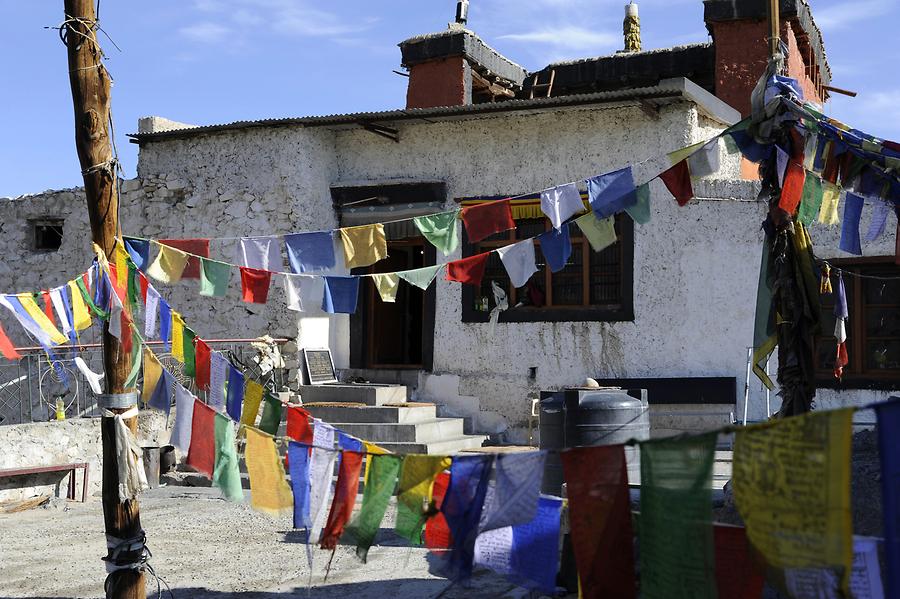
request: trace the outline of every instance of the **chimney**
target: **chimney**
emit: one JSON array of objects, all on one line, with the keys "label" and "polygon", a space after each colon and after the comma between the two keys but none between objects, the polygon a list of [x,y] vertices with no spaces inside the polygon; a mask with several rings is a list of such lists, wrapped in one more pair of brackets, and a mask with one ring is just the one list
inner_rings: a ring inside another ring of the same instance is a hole
[{"label": "chimney", "polygon": [[455,23],[449,25],[451,29],[457,27],[461,29],[464,29],[467,23],[469,0],[459,0],[457,4]]},{"label": "chimney", "polygon": [[624,52],[637,52],[641,51],[640,23],[638,12],[638,5],[631,1],[625,8],[625,17],[623,23],[624,45]]}]

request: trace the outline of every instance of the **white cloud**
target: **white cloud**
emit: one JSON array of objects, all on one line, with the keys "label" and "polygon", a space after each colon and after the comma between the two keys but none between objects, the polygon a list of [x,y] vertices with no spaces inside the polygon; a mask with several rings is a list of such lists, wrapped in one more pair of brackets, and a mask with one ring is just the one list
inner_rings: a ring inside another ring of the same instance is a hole
[{"label": "white cloud", "polygon": [[571,25],[556,27],[548,27],[521,33],[506,34],[498,36],[499,39],[530,43],[545,44],[559,48],[574,50],[596,51],[619,43],[621,35],[603,31],[598,31]]},{"label": "white cloud", "polygon": [[813,14],[816,23],[825,30],[837,30],[862,21],[866,21],[889,13],[895,6],[895,0],[860,0],[850,3],[841,3],[815,10]]},{"label": "white cloud", "polygon": [[195,42],[202,43],[217,43],[222,41],[225,37],[231,33],[231,29],[225,26],[212,22],[202,22],[196,24],[180,28],[178,31],[179,34]]}]

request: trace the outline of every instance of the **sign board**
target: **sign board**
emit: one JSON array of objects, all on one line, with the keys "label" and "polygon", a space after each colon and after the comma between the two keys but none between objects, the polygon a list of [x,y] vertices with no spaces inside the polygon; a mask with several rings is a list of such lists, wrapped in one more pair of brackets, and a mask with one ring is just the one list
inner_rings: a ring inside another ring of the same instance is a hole
[{"label": "sign board", "polygon": [[329,349],[304,349],[303,351],[307,374],[309,384],[314,385],[337,382],[332,356]]}]

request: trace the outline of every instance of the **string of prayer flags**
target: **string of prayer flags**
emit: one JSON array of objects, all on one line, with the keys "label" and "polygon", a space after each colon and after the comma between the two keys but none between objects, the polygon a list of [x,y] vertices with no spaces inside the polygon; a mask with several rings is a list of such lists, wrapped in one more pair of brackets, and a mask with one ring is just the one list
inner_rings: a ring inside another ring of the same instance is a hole
[{"label": "string of prayer flags", "polygon": [[632,219],[635,223],[643,225],[650,221],[651,217],[650,204],[650,192],[649,183],[645,183],[637,187],[636,192],[636,196],[637,200],[634,205],[628,207],[624,210]]},{"label": "string of prayer flags", "polygon": [[164,300],[160,298],[159,303],[160,340],[162,341],[164,350],[169,352],[170,348],[170,341],[172,326],[172,311],[168,303]]},{"label": "string of prayer flags", "polygon": [[313,433],[314,445],[312,449],[310,471],[310,483],[311,487],[310,504],[310,515],[312,528],[307,538],[308,543],[314,544],[318,542],[320,532],[325,524],[332,488],[332,480],[337,453],[333,450],[335,438],[335,429],[328,424],[316,419],[313,426]]},{"label": "string of prayer flags", "polygon": [[616,597],[622,599],[636,599],[632,522],[625,453],[622,445],[574,448],[560,453],[567,489],[571,538],[583,599],[598,599],[606,597]]},{"label": "string of prayer flags", "polygon": [[396,297],[399,285],[399,277],[396,272],[386,274],[375,274],[371,275],[372,281],[379,294],[380,299],[384,302],[393,303],[396,301]]},{"label": "string of prayer flags", "polygon": [[519,288],[524,286],[531,277],[538,269],[536,265],[535,248],[533,240],[528,239],[496,249],[498,254],[514,287]]},{"label": "string of prayer flags", "polygon": [[897,439],[900,434],[900,401],[895,398],[875,405],[877,424],[878,445],[880,457],[884,536],[884,548],[887,597],[894,598],[900,595],[900,512],[900,487],[897,483],[900,479],[900,448],[897,443]]},{"label": "string of prayer flags", "polygon": [[486,252],[447,263],[447,271],[445,276],[446,280],[459,282],[476,286],[480,286],[485,272],[490,252]]},{"label": "string of prayer flags", "polygon": [[345,313],[350,314],[355,313],[358,299],[359,277],[326,276],[324,279],[324,290],[322,302],[322,310],[328,313]]},{"label": "string of prayer flags", "polygon": [[252,427],[247,427],[246,433],[245,462],[250,481],[251,493],[251,507],[275,518],[293,512],[293,497],[292,492],[286,481],[283,466],[272,437]]},{"label": "string of prayer flags", "polygon": [[452,550],[446,558],[446,574],[452,581],[460,581],[469,579],[472,573],[476,538],[479,532],[479,525],[491,475],[491,467],[494,461],[494,456],[490,455],[455,456],[450,466],[450,479],[449,486],[441,504],[440,511],[444,516],[451,533],[452,543]]},{"label": "string of prayer flags", "polygon": [[[505,576],[515,585],[537,590],[544,594],[553,595],[556,590],[556,580],[559,562],[560,513],[563,502],[559,497],[540,496],[535,517],[528,523],[493,530],[479,535],[475,545],[475,563],[489,568]],[[582,587],[583,597],[589,597],[586,590]],[[626,597],[628,596],[606,595],[604,597]]]},{"label": "string of prayer flags", "polygon": [[423,290],[427,289],[430,285],[443,265],[440,264],[411,270],[401,271],[396,273],[399,278],[416,287]]},{"label": "string of prayer flags", "polygon": [[[286,436],[303,444],[309,445],[313,445],[313,431],[309,422],[310,414],[306,411],[296,406],[287,406],[287,415]],[[362,446],[357,450],[362,452]]]},{"label": "string of prayer flags", "polygon": [[200,283],[199,294],[203,296],[212,297],[225,297],[231,276],[231,265],[213,260],[202,258],[200,260]]},{"label": "string of prayer flags", "polygon": [[414,224],[426,239],[437,249],[447,256],[455,252],[459,245],[456,223],[459,217],[460,210],[451,211],[413,218]]},{"label": "string of prayer flags", "polygon": [[587,184],[590,204],[596,219],[602,219],[616,214],[625,210],[637,202],[636,191],[631,166],[597,176],[586,180]]},{"label": "string of prayer flags", "polygon": [[563,269],[570,258],[572,249],[569,228],[569,226],[564,226],[560,229],[551,229],[537,236],[541,251],[551,272],[555,273]]},{"label": "string of prayer flags", "polygon": [[469,243],[476,243],[496,233],[505,231],[515,228],[515,223],[512,217],[509,199],[499,201],[487,202],[463,208],[461,212],[464,225]]},{"label": "string of prayer flags", "polygon": [[666,187],[675,199],[679,206],[685,206],[694,196],[689,168],[686,160],[683,160],[665,171],[658,176],[662,180]]},{"label": "string of prayer flags", "polygon": [[293,499],[293,528],[298,529],[308,529],[311,525],[309,508],[310,496],[309,448],[305,445],[290,441],[287,454]]},{"label": "string of prayer flags", "polygon": [[125,248],[137,268],[142,271],[146,270],[149,264],[150,246],[149,240],[128,237],[124,237]]},{"label": "string of prayer flags", "polygon": [[640,553],[641,595],[642,599],[667,599],[671,597],[672,585],[677,582],[683,596],[701,599],[716,599],[716,582],[714,568],[714,541],[712,523],[712,473],[717,437],[717,432],[691,437],[678,437],[642,442],[641,447],[641,490],[638,534]]},{"label": "string of prayer flags", "polygon": [[846,344],[846,323],[849,318],[848,307],[846,296],[846,292],[841,271],[837,271],[837,288],[833,312],[835,319],[835,325],[834,334],[837,344],[834,366],[834,376],[840,380],[843,373],[843,367],[849,363],[849,359]]},{"label": "string of prayer flags", "polygon": [[191,255],[189,257],[181,276],[182,279],[196,279],[200,278],[200,259],[209,257],[209,239],[196,238],[194,239],[160,239],[158,243],[181,250]]},{"label": "string of prayer flags", "polygon": [[[840,588],[847,592],[852,561],[852,530],[850,508],[850,452],[853,408],[808,414],[741,428],[735,434],[733,473],[734,497],[738,511],[744,521],[750,543],[771,568],[828,568],[841,580]],[[790,484],[773,484],[773,481],[790,481]]]},{"label": "string of prayer flags", "polygon": [[212,350],[208,344],[202,339],[197,336],[195,346],[195,384],[199,390],[208,390],[210,383],[210,366]]},{"label": "string of prayer flags", "polygon": [[263,396],[264,388],[257,382],[251,379],[249,379],[246,384],[243,408],[240,421],[242,425],[255,426],[260,406]]},{"label": "string of prayer flags", "polygon": [[240,264],[247,268],[275,272],[282,271],[281,243],[279,237],[271,236],[263,236],[264,237],[240,238],[240,244],[241,260]]},{"label": "string of prayer flags", "polygon": [[868,243],[876,240],[881,236],[884,231],[888,215],[891,211],[891,207],[887,202],[875,201],[870,224],[865,238]]},{"label": "string of prayer flags", "polygon": [[348,533],[355,539],[357,556],[365,563],[367,559],[368,551],[374,541],[396,486],[398,476],[403,460],[402,456],[387,454],[367,456],[367,471],[361,508],[355,519],[348,527]]},{"label": "string of prayer flags", "polygon": [[172,357],[183,365],[185,360],[184,351],[184,322],[181,314],[176,311],[172,310],[171,350]]},{"label": "string of prayer flags", "polygon": [[[186,461],[187,465],[211,479],[215,468],[215,456],[216,452],[215,439],[215,419],[216,411],[211,407],[201,401],[193,401],[190,442]],[[249,470],[250,461],[248,456],[247,462]]]},{"label": "string of prayer flags", "polygon": [[[403,465],[400,473],[397,494],[397,517],[394,532],[417,545],[421,544],[422,529],[430,511],[430,506],[432,498],[432,489],[435,476],[450,466],[451,461],[450,457],[408,454],[403,461]],[[429,506],[429,511],[425,511],[424,505]]]},{"label": "string of prayer flags", "polygon": [[271,281],[271,272],[266,270],[254,269],[244,267],[240,267],[242,294],[242,301],[249,303],[266,304],[268,293]]},{"label": "string of prayer flags", "polygon": [[555,229],[559,230],[566,221],[574,215],[585,210],[579,191],[574,183],[570,183],[541,191],[541,210],[547,217]]},{"label": "string of prayer flags", "polygon": [[229,364],[228,367],[228,374],[226,392],[226,410],[228,415],[234,420],[239,422],[241,419],[241,414],[244,392],[244,375],[240,370]]},{"label": "string of prayer flags", "polygon": [[164,413],[168,416],[171,407],[174,390],[176,385],[174,377],[168,371],[163,369],[158,378],[152,394],[147,402],[147,406],[154,408]]},{"label": "string of prayer flags", "polygon": [[15,347],[5,332],[1,323],[0,325],[0,352],[7,360],[17,360],[21,358],[21,354],[19,354]]},{"label": "string of prayer flags", "polygon": [[750,551],[745,529],[743,527],[715,524],[714,528],[716,583],[719,598],[740,599],[759,599],[762,595],[765,583],[765,579]]},{"label": "string of prayer flags", "polygon": [[584,236],[588,241],[595,252],[599,252],[608,247],[617,241],[617,237],[614,224],[615,217],[611,216],[601,219],[597,219],[591,212],[580,217],[573,222],[580,228]]},{"label": "string of prayer flags", "polygon": [[364,454],[352,451],[343,451],[341,457],[338,476],[335,491],[327,521],[322,533],[321,548],[335,550],[338,541],[343,534],[346,523],[350,520],[358,491],[361,467]]},{"label": "string of prayer flags", "polygon": [[799,208],[798,213],[798,219],[806,226],[810,225],[816,218],[819,213],[824,194],[823,183],[819,176],[811,172],[806,175]]},{"label": "string of prayer flags", "polygon": [[263,411],[258,428],[263,431],[273,435],[277,433],[282,417],[283,405],[279,399],[269,394],[265,394],[265,402],[263,405]]},{"label": "string of prayer flags", "polygon": [[181,280],[183,272],[187,264],[189,256],[184,252],[175,248],[165,245],[158,245],[159,251],[155,259],[146,270],[147,275],[163,283],[176,283]]},{"label": "string of prayer flags", "polygon": [[383,223],[343,228],[339,229],[344,250],[345,264],[347,268],[363,267],[368,266],[387,257],[387,246]]},{"label": "string of prayer flags", "polygon": [[207,396],[207,402],[213,409],[220,412],[225,409],[225,386],[227,378],[228,368],[231,366],[227,359],[220,352],[212,352],[210,356],[210,385],[209,392]]},{"label": "string of prayer flags", "polygon": [[335,267],[336,261],[334,246],[334,231],[319,231],[313,232],[284,235],[284,240],[291,270],[296,274],[326,271]]},{"label": "string of prayer flags", "polygon": [[148,405],[162,374],[162,367],[156,356],[148,349],[144,347],[143,381],[141,399],[143,405]]},{"label": "string of prayer flags", "polygon": [[440,511],[443,505],[443,501],[449,487],[450,477],[450,472],[441,472],[435,479],[433,486],[433,500],[435,509],[439,512],[427,520],[424,528],[423,537],[425,545],[432,553],[441,553],[451,548],[452,542],[450,530],[445,517]]},{"label": "string of prayer flags", "polygon": [[779,202],[779,207],[786,212],[791,215],[795,213],[802,199],[806,175],[806,171],[800,164],[791,159],[787,165],[780,197]]},{"label": "string of prayer flags", "polygon": [[25,293],[21,293],[16,296],[22,306],[28,315],[33,321],[46,335],[52,344],[61,344],[67,342],[67,337],[58,330],[52,321],[37,305],[33,297],[29,294]]},{"label": "string of prayer flags", "polygon": [[495,463],[493,483],[488,491],[488,496],[485,502],[479,529],[483,531],[530,522],[535,515],[543,476],[546,451],[533,451],[529,452],[502,454],[498,455]]},{"label": "string of prayer flags", "polygon": [[196,337],[196,333],[188,327],[184,325],[182,332],[182,339],[184,362],[184,375],[194,378],[196,374],[196,358],[195,345],[194,341]]},{"label": "string of prayer flags", "polygon": [[236,449],[234,424],[230,417],[217,413],[215,417],[215,445],[216,449],[214,469],[212,479],[213,485],[219,488],[228,501],[243,501],[243,491],[239,466],[239,461]]},{"label": "string of prayer flags", "polygon": [[319,277],[298,275],[284,275],[284,282],[287,301],[287,308],[294,311],[302,311],[309,312],[321,310],[321,306],[323,302],[324,290],[325,281],[323,277]]},{"label": "string of prayer flags", "polygon": [[826,181],[823,181],[823,196],[820,209],[818,222],[822,224],[833,225],[837,225],[840,221],[838,213],[838,208],[840,196],[840,188]]},{"label": "string of prayer flags", "polygon": [[49,348],[52,342],[49,336],[32,320],[19,301],[17,297],[12,295],[4,296],[0,295],[0,304],[7,308],[11,312],[22,327],[29,333],[45,348]]},{"label": "string of prayer flags", "polygon": [[864,201],[862,197],[856,194],[848,192],[845,196],[845,200],[839,249],[858,256],[862,255],[859,228]]},{"label": "string of prayer flags", "polygon": [[170,437],[169,444],[179,449],[184,455],[188,454],[191,443],[193,412],[194,414],[194,403],[195,399],[191,393],[181,385],[175,385],[175,406],[176,414]]}]

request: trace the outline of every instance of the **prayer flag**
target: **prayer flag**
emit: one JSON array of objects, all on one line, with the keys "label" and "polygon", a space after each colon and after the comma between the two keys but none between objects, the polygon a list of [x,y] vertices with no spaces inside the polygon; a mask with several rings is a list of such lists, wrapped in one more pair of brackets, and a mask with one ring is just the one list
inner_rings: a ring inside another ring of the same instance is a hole
[{"label": "prayer flag", "polygon": [[231,265],[213,260],[201,258],[200,261],[201,266],[200,271],[200,295],[211,297],[222,297],[226,295],[231,275]]},{"label": "prayer flag", "polygon": [[227,359],[219,352],[212,352],[210,356],[210,386],[207,400],[210,406],[217,411],[221,412],[225,407],[225,399],[224,394],[228,368],[231,366]]},{"label": "prayer flag", "polygon": [[577,224],[595,252],[600,252],[617,241],[617,237],[615,229],[615,217],[613,216],[601,219],[597,219],[592,212],[580,217],[574,221]]},{"label": "prayer flag", "polygon": [[210,382],[210,371],[211,347],[202,339],[197,336],[195,348],[195,383],[199,390],[208,390]]},{"label": "prayer flag", "polygon": [[344,252],[345,264],[347,268],[361,267],[368,266],[387,257],[387,248],[384,227],[381,223],[343,228],[339,229]]},{"label": "prayer flag", "polygon": [[158,379],[150,398],[147,403],[148,406],[164,412],[168,417],[171,407],[175,382],[174,377],[167,371],[163,369]]},{"label": "prayer flag", "polygon": [[179,249],[191,255],[180,278],[187,279],[195,279],[200,278],[200,259],[209,257],[209,239],[198,239],[160,239],[158,243]]},{"label": "prayer flag", "polygon": [[67,336],[69,339],[74,341],[75,338],[71,311],[65,291],[65,287],[61,286],[49,291],[49,295],[52,303],[57,313],[59,319],[63,334]]},{"label": "prayer flag", "polygon": [[75,281],[74,280],[67,283],[71,298],[73,314],[73,324],[76,331],[81,331],[91,326],[91,317],[88,311],[83,297]]},{"label": "prayer flag", "polygon": [[625,210],[635,223],[643,225],[650,221],[651,217],[650,204],[650,192],[649,183],[645,183],[637,187],[636,192],[637,202],[633,205],[626,208]]},{"label": "prayer flag", "polygon": [[183,364],[185,363],[184,348],[184,322],[180,314],[176,311],[172,310],[172,336],[171,349],[172,357]]},{"label": "prayer flag", "polygon": [[61,344],[67,342],[67,337],[60,332],[53,323],[37,305],[33,297],[29,294],[25,293],[21,293],[16,296],[20,303],[34,323],[42,330],[53,344]]},{"label": "prayer flag", "polygon": [[808,173],[805,179],[798,214],[798,218],[803,224],[807,226],[813,222],[819,212],[824,193],[822,180],[819,176],[813,173]]},{"label": "prayer flag", "polygon": [[563,269],[570,258],[572,249],[569,230],[569,226],[567,225],[558,230],[552,229],[537,236],[543,255],[551,272],[557,272]]},{"label": "prayer flag", "polygon": [[196,335],[194,331],[185,325],[182,331],[182,338],[184,362],[184,374],[189,377],[194,377],[196,373],[196,366],[195,362],[196,358],[194,342]]},{"label": "prayer flag", "polygon": [[[287,406],[287,418],[286,435],[290,438],[302,443],[309,445],[313,444],[313,432],[309,420],[310,416],[308,412],[296,406]],[[359,447],[359,452],[363,449]]]},{"label": "prayer flag", "polygon": [[887,588],[887,596],[893,599],[900,596],[900,445],[896,442],[900,434],[900,400],[894,398],[887,402],[876,404],[877,428],[881,469],[881,482],[883,511],[885,567]]},{"label": "prayer flag", "polygon": [[44,348],[49,349],[52,342],[48,334],[41,329],[25,310],[18,298],[14,295],[4,296],[0,295],[0,305],[2,305],[11,311],[21,326],[37,340]]},{"label": "prayer flag", "polygon": [[186,463],[199,472],[209,478],[213,475],[215,464],[215,418],[216,412],[209,406],[200,401],[194,401],[191,425],[190,446],[188,452]]},{"label": "prayer flag", "polygon": [[156,356],[148,349],[144,348],[143,376],[142,395],[141,397],[143,405],[148,405],[162,373],[162,367]]},{"label": "prayer flag", "polygon": [[282,269],[281,243],[279,238],[274,236],[263,236],[261,237],[245,237],[240,239],[241,263],[244,267],[257,270],[265,270],[279,273]]},{"label": "prayer flag", "polygon": [[451,548],[452,542],[450,530],[445,517],[440,511],[449,486],[450,478],[450,472],[442,472],[436,476],[433,488],[433,499],[435,508],[439,512],[426,521],[423,535],[425,546],[435,554]]},{"label": "prayer flag", "polygon": [[2,324],[0,324],[0,352],[7,360],[17,360],[21,358],[21,356],[3,329]]},{"label": "prayer flag", "polygon": [[308,529],[311,525],[309,512],[310,490],[309,461],[309,447],[294,442],[289,442],[288,449],[288,462],[292,488],[294,513],[293,518],[293,528],[298,529]]},{"label": "prayer flag", "polygon": [[382,301],[392,303],[396,302],[396,297],[399,285],[399,276],[395,273],[390,273],[386,274],[375,274],[371,275],[372,281],[376,288]]},{"label": "prayer flag", "polygon": [[147,339],[151,339],[155,337],[156,327],[159,310],[160,295],[153,287],[148,285],[145,303],[144,320],[144,335]]},{"label": "prayer flag", "polygon": [[396,533],[414,544],[421,544],[422,529],[429,513],[432,496],[432,488],[435,476],[450,466],[451,462],[451,457],[410,454],[406,454],[400,474],[397,495],[397,517],[395,527]]},{"label": "prayer flag", "polygon": [[234,424],[230,418],[218,413],[215,416],[215,442],[216,448],[214,472],[212,478],[213,485],[219,488],[228,501],[243,501],[243,492],[238,457],[236,449]]},{"label": "prayer flag", "polygon": [[609,445],[569,449],[560,454],[567,487],[569,506],[570,534],[584,599],[611,597],[626,599],[636,599],[637,595],[634,562],[632,522],[624,445]]},{"label": "prayer flag", "polygon": [[693,192],[689,169],[686,161],[682,161],[668,169],[659,175],[660,179],[674,197],[679,206],[685,206],[693,197]]},{"label": "prayer flag", "polygon": [[719,139],[720,138],[716,137],[706,142],[699,142],[687,158],[688,165],[691,176],[695,178],[708,177],[718,172],[720,168]]},{"label": "prayer flag", "polygon": [[[788,163],[790,159],[790,155],[776,145],[775,148],[776,152],[777,170],[779,187],[783,187],[786,170]],[[809,173],[807,173],[807,178],[809,177]],[[808,171],[808,167],[804,167]]]},{"label": "prayer flag", "polygon": [[560,229],[563,223],[576,214],[584,211],[584,205],[575,183],[571,183],[544,190],[541,194],[541,209],[556,230]]},{"label": "prayer flag", "polygon": [[241,418],[241,424],[252,426],[256,426],[256,419],[259,411],[259,407],[263,397],[263,387],[257,382],[251,379],[246,382],[244,402]]},{"label": "prayer flag", "polygon": [[456,222],[459,218],[460,210],[452,211],[414,218],[413,221],[418,229],[426,239],[446,256],[450,255],[458,248],[459,238],[457,233]]},{"label": "prayer flag", "polygon": [[351,451],[344,451],[341,458],[335,491],[327,521],[321,537],[321,548],[334,550],[344,531],[344,527],[351,517],[359,486],[360,471],[364,454]]},{"label": "prayer flag", "polygon": [[[842,580],[841,588],[847,591],[852,560],[852,532],[850,508],[850,444],[853,409],[842,409],[793,417],[742,428],[735,435],[733,471],[734,498],[739,513],[745,522],[747,535],[754,548],[772,568],[829,568]],[[773,481],[789,481],[791,484],[774,484]]]},{"label": "prayer flag", "polygon": [[763,575],[750,551],[745,529],[743,527],[715,524],[714,529],[716,580],[719,599],[758,599],[762,596],[765,580]]},{"label": "prayer flag", "polygon": [[291,270],[295,273],[322,272],[334,268],[336,261],[334,249],[334,231],[319,231],[304,233],[290,234],[283,236]]},{"label": "prayer flag", "polygon": [[806,172],[802,165],[793,161],[789,161],[786,171],[779,201],[779,207],[790,215],[795,213],[802,197],[806,175]]},{"label": "prayer flag", "polygon": [[244,376],[235,366],[228,364],[228,375],[226,403],[227,414],[235,421],[241,421],[241,410],[244,392]]},{"label": "prayer flag", "polygon": [[322,302],[322,310],[328,313],[344,313],[351,314],[355,313],[357,304],[359,283],[359,277],[353,276],[342,277],[340,276],[325,276],[324,292]]},{"label": "prayer flag", "polygon": [[170,351],[170,339],[172,328],[172,312],[167,302],[160,298],[159,303],[160,338],[163,344],[164,351]]},{"label": "prayer flag", "polygon": [[268,293],[271,281],[271,271],[240,267],[242,291],[242,301],[249,303],[253,303],[266,304]]},{"label": "prayer flag", "polygon": [[862,255],[859,230],[860,221],[864,202],[862,197],[853,193],[847,193],[845,197],[841,236],[839,246],[840,249],[848,253],[856,255]]},{"label": "prayer flag", "polygon": [[469,243],[476,243],[496,233],[509,230],[515,228],[515,224],[511,214],[510,201],[507,199],[499,201],[488,202],[462,208],[462,217]]},{"label": "prayer flag", "polygon": [[334,450],[335,431],[333,427],[317,419],[314,423],[314,446],[312,450],[310,473],[311,494],[310,499],[310,514],[312,527],[308,536],[308,542],[313,544],[318,542],[320,532],[325,524],[332,490],[332,480],[337,454]]},{"label": "prayer flag", "polygon": [[636,192],[631,167],[629,166],[622,169],[587,179],[588,192],[592,209],[596,218],[600,219],[611,216],[623,211],[637,202]]},{"label": "prayer flag", "polygon": [[[377,455],[390,454],[391,452],[380,447],[372,443],[364,441],[365,452],[370,455]],[[371,460],[366,460],[366,463],[364,477],[364,482],[368,480],[368,477],[371,464]]]},{"label": "prayer flag", "polygon": [[175,283],[181,280],[183,272],[187,264],[189,256],[182,251],[165,245],[159,245],[159,252],[154,261],[146,271],[147,275],[163,283]]},{"label": "prayer flag", "polygon": [[246,433],[245,463],[249,475],[251,491],[251,507],[262,512],[274,517],[278,517],[293,511],[293,499],[292,492],[286,481],[283,466],[272,437],[252,427],[247,427]]},{"label": "prayer flag", "polygon": [[363,453],[365,452],[364,443],[360,440],[352,436],[341,431],[338,431],[338,446],[340,449]]},{"label": "prayer flag", "polygon": [[479,530],[479,524],[491,475],[491,469],[494,459],[492,455],[455,456],[450,467],[450,483],[440,508],[452,535],[452,550],[446,558],[447,574],[451,580],[460,581],[470,578],[472,573],[475,545]]},{"label": "prayer flag", "polygon": [[287,300],[287,308],[294,311],[302,311],[309,312],[320,311],[324,294],[324,278],[320,276],[290,275],[284,275],[284,283]]},{"label": "prayer flag", "polygon": [[397,272],[398,277],[410,284],[423,290],[427,289],[430,285],[443,265],[441,264],[421,268]]},{"label": "prayer flag", "polygon": [[823,180],[823,199],[822,199],[818,222],[823,224],[834,225],[838,224],[840,221],[838,213],[838,208],[840,197],[840,188]]},{"label": "prayer flag", "polygon": [[480,286],[485,272],[490,252],[483,253],[450,262],[447,265],[446,280],[469,284],[478,287]]},{"label": "prayer flag", "polygon": [[118,238],[114,248],[115,274],[116,286],[120,289],[125,289],[127,285],[128,269],[128,254],[124,247],[124,243],[119,243]]},{"label": "prayer flag", "polygon": [[194,409],[194,403],[195,399],[189,391],[179,384],[175,386],[175,400],[176,404],[175,408],[176,412],[175,419],[172,429],[169,444],[179,449],[183,455],[187,455],[191,444],[192,424]]},{"label": "prayer flag", "polygon": [[367,559],[367,553],[374,541],[397,483],[398,474],[403,460],[402,456],[392,455],[368,455],[367,460],[371,465],[363,492],[363,498],[361,508],[355,519],[348,527],[348,532],[355,540],[357,545],[356,554],[365,563]]},{"label": "prayer flag", "polygon": [[531,451],[519,453],[499,454],[496,461],[494,483],[488,491],[488,498],[485,503],[479,530],[484,531],[529,522],[535,515],[542,482],[546,451]]},{"label": "prayer flag", "polygon": [[683,597],[716,599],[716,583],[714,567],[714,542],[712,524],[712,473],[717,437],[716,432],[701,435],[646,441],[641,444],[641,487],[639,529],[641,599],[667,599],[671,597],[673,584],[678,584]]},{"label": "prayer flag", "polygon": [[149,263],[150,245],[149,240],[128,237],[124,237],[125,247],[132,260],[138,269],[142,271],[146,270]]},{"label": "prayer flag", "polygon": [[266,393],[262,416],[260,420],[258,428],[270,434],[275,435],[280,425],[282,417],[283,405],[279,399]]},{"label": "prayer flag", "polygon": [[874,207],[870,224],[866,236],[866,241],[871,242],[877,240],[882,234],[885,228],[886,223],[891,207],[887,202],[876,201]]},{"label": "prayer flag", "polygon": [[514,287],[518,288],[524,286],[534,273],[538,271],[536,264],[534,241],[530,238],[522,241],[499,248],[496,250]]}]

